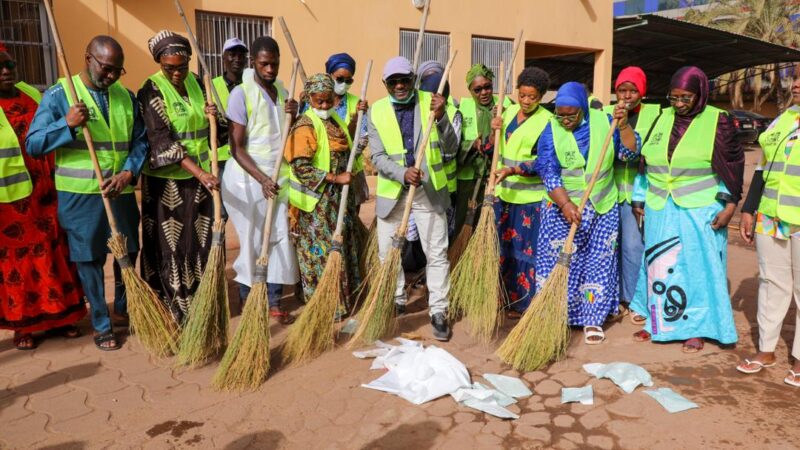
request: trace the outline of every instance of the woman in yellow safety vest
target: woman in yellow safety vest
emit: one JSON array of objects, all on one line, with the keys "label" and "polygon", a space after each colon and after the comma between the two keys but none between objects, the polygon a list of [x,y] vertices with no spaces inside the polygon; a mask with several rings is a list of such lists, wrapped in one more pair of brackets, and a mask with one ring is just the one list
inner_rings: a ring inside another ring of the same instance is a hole
[{"label": "woman in yellow safety vest", "polygon": [[[613,167],[616,160],[626,161],[637,158],[640,147],[640,138],[627,121],[627,109],[619,104],[612,113],[619,121],[609,148],[601,161],[600,155],[606,136],[610,129],[611,116],[603,111],[589,108],[586,90],[579,82],[567,82],[558,90],[555,101],[556,113],[539,139],[536,167],[550,198],[543,204],[536,262],[537,291],[541,287],[561,257],[561,249],[572,224],[580,224],[574,239],[574,251],[569,269],[568,288],[568,325],[583,327],[585,343],[589,345],[601,344],[605,339],[603,325],[610,314],[617,313],[619,304],[618,251],[619,208],[617,203],[618,193],[613,177]],[[597,165],[600,171],[583,212],[578,210],[578,206]]]},{"label": "woman in yellow safety vest", "polygon": [[213,201],[208,191],[219,188],[219,182],[210,172],[208,113],[217,114],[216,106],[206,106],[204,88],[196,76],[189,71],[191,48],[187,39],[166,29],[147,41],[154,60],[160,64],[160,70],[147,79],[137,94],[147,128],[150,151],[142,176],[142,210],[143,240],[141,267],[143,277],[165,302],[177,319],[182,320],[187,314],[206,264],[212,241]]},{"label": "woman in yellow safety vest", "polygon": [[784,382],[800,388],[800,275],[800,181],[800,151],[795,146],[800,133],[800,77],[794,79],[791,90],[793,105],[776,118],[759,139],[764,154],[754,174],[742,212],[740,236],[750,244],[755,240],[760,269],[757,314],[759,330],[758,353],[751,359],[746,359],[736,367],[739,371],[750,374],[759,372],[765,367],[772,367],[777,363],[775,349],[780,337],[783,324],[793,298],[796,304],[795,315],[794,339],[791,352],[795,362]]},{"label": "woman in yellow safety vest", "polygon": [[[645,318],[644,329],[634,334],[635,341],[683,341],[683,352],[694,353],[703,349],[705,337],[723,344],[735,343],[737,338],[726,279],[727,225],[741,196],[744,156],[741,146],[735,139],[735,131],[728,113],[707,104],[709,87],[706,75],[698,67],[688,66],[678,70],[673,76],[668,97],[671,107],[663,110],[642,149],[646,173],[646,183],[638,184],[633,201],[644,200],[645,210],[635,206],[633,213],[644,217],[644,256],[637,288],[631,306],[632,312]],[[639,186],[646,187],[643,199],[638,191]]]},{"label": "woman in yellow safety vest", "polygon": [[[334,82],[328,74],[315,74],[305,84],[304,91],[308,98],[309,108],[300,116],[290,132],[283,157],[291,165],[290,186],[290,226],[294,234],[304,296],[307,300],[311,298],[326,265],[328,255],[333,245],[333,236],[339,212],[343,187],[352,183],[353,174],[346,171],[352,143],[346,123],[334,112]],[[359,219],[356,210],[355,196],[351,193],[348,197],[344,221],[342,257],[345,262],[341,280],[345,299],[349,300],[361,280],[358,261],[360,244],[354,232],[354,221]]]}]

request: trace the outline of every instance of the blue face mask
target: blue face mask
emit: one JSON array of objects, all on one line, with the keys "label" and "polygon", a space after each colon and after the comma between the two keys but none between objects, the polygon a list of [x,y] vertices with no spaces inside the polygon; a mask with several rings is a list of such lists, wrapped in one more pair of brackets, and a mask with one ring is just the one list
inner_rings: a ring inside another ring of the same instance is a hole
[{"label": "blue face mask", "polygon": [[398,104],[404,104],[402,105],[409,104],[414,98],[414,93],[412,90],[412,92],[407,98],[403,100],[399,100],[394,97],[391,95],[389,96],[390,100],[391,103]]}]

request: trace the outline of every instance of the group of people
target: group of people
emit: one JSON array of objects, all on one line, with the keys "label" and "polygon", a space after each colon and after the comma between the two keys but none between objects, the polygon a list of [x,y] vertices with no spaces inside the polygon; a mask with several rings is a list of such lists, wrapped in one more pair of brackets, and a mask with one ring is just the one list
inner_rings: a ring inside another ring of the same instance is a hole
[{"label": "group of people", "polygon": [[[416,67],[400,56],[385,63],[381,76],[387,95],[371,104],[349,92],[356,73],[356,61],[344,52],[330,56],[323,72],[306,79],[300,103],[290,97],[279,77],[280,50],[273,38],[259,37],[249,46],[234,37],[224,43],[224,75],[212,80],[222,105],[209,104],[203,83],[188,69],[193,50],[184,36],[163,30],[148,40],[149,49],[159,68],[134,95],[118,81],[125,72],[123,49],[111,36],[96,36],[86,48],[84,69],[73,77],[79,102],[70,101],[64,78],[43,94],[17,79],[15,60],[3,46],[0,55],[0,207],[5,213],[0,238],[0,327],[14,329],[17,349],[35,348],[32,332],[48,330],[71,338],[80,335],[74,324],[86,314],[84,296],[89,301],[96,346],[103,351],[120,348],[111,323],[126,320],[125,289],[115,262],[114,321],[106,305],[103,277],[109,231],[101,197],[109,198],[120,231],[127,237],[129,257],[135,261],[139,251],[138,228],[142,226],[141,274],[180,322],[188,313],[211,247],[212,190],[220,189],[226,212],[242,245],[233,266],[243,302],[253,282],[268,198],[278,203],[269,244],[268,292],[270,315],[285,325],[294,320],[279,304],[285,287],[295,285],[297,297],[310,299],[326,264],[345,184],[351,186],[344,223],[342,290],[350,301],[367,274],[360,252],[366,244],[357,211],[368,196],[362,151],[367,148],[377,175],[376,203],[378,254],[382,260],[392,247],[411,185],[419,186],[412,200],[409,239],[423,252],[433,337],[448,340],[449,244],[468,220],[470,200],[482,198],[490,170],[498,175],[494,201],[501,252],[501,277],[507,294],[504,312],[511,321],[522,316],[556,264],[571,226],[577,225],[567,293],[569,325],[582,328],[586,345],[604,342],[603,324],[630,311],[630,320],[644,328],[632,336],[637,341],[683,341],[684,352],[700,352],[706,339],[729,345],[737,341],[726,278],[727,227],[742,196],[744,157],[729,114],[708,104],[708,79],[698,67],[682,67],[672,77],[667,107],[642,102],[648,88],[644,72],[635,66],[622,70],[615,81],[616,103],[597,110],[583,84],[568,81],[557,90],[552,111],[540,102],[551,85],[547,72],[530,66],[516,76],[516,95],[504,102],[499,118],[493,71],[476,63],[465,76],[470,96],[456,101],[448,92],[437,93],[445,68],[433,60]],[[793,85],[794,106],[781,115],[760,139],[765,155],[743,208],[743,238],[757,241],[761,279],[759,298],[760,353],[737,367],[750,374],[775,364],[774,350],[783,319],[800,282],[791,282],[800,195],[797,162],[791,151],[800,124],[800,80]],[[221,177],[210,174],[209,115],[218,121]],[[105,181],[98,185],[81,128],[90,130]],[[399,269],[395,299],[397,313],[405,313],[404,270]],[[431,115],[435,124],[417,170],[416,151]],[[785,382],[800,385],[799,361]],[[141,214],[133,190],[141,177]],[[348,156],[354,148],[359,157],[348,171]],[[596,166],[600,172],[590,192],[586,192]],[[352,312],[348,303],[337,311],[337,318]],[[366,113],[362,129],[356,129],[358,112]],[[490,165],[494,151],[500,152],[497,168]],[[501,132],[500,148],[494,148],[494,132]],[[288,137],[282,135],[286,119],[292,122]],[[589,199],[582,211],[578,207],[585,192]],[[612,133],[608,151],[602,151],[608,133]],[[800,352],[798,331],[793,352]],[[281,162],[278,179],[271,176]]]}]

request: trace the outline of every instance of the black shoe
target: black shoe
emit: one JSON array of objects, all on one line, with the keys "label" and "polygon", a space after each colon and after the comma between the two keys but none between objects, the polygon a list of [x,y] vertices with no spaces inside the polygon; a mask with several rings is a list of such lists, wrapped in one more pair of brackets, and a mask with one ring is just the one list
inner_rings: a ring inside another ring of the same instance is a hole
[{"label": "black shoe", "polygon": [[406,312],[406,305],[396,304],[395,303],[395,308],[396,316],[400,316],[405,314]]},{"label": "black shoe", "polygon": [[431,322],[433,330],[433,336],[436,340],[443,341],[448,341],[450,336],[450,330],[444,313],[435,313],[431,318]]}]

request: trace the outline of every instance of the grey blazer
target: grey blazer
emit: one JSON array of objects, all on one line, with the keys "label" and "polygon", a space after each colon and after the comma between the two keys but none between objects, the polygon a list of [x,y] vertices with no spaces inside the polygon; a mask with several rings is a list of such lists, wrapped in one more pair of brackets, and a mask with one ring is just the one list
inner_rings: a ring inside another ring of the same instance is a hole
[{"label": "grey blazer", "polygon": [[[369,145],[371,156],[371,161],[381,176],[404,184],[404,191],[409,188],[405,186],[404,177],[406,167],[399,165],[388,156],[385,147],[375,126],[372,119],[372,108],[368,113],[368,125]],[[450,196],[446,185],[437,191],[432,184],[427,168],[427,163],[424,155],[421,167],[423,175],[421,184],[436,213],[444,213],[450,204]],[[457,155],[459,145],[458,138],[446,114],[435,124],[439,137],[440,148],[443,158],[453,158]],[[377,197],[376,204],[376,215],[380,218],[385,218],[390,214],[397,204],[398,200]],[[421,116],[419,103],[417,102],[418,96],[415,96],[414,133],[415,149],[421,140],[425,124],[421,124]]]}]

